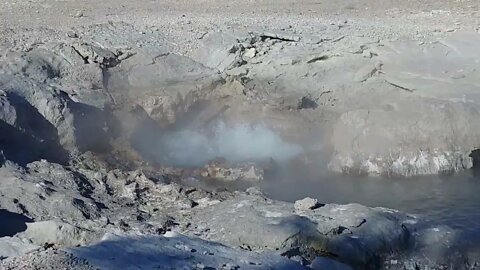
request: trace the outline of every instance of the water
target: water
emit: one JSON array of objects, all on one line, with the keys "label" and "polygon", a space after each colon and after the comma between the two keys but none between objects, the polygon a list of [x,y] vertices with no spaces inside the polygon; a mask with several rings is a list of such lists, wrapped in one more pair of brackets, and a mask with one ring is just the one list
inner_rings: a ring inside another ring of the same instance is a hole
[{"label": "water", "polygon": [[302,170],[302,172],[285,170],[269,176],[267,180],[260,185],[269,198],[293,202],[306,196],[316,198],[323,203],[336,203],[340,204],[357,203],[373,207],[385,207],[399,210],[417,216],[427,226],[447,226],[457,231],[461,236],[461,243],[456,243],[464,247],[480,247],[480,177],[468,172],[452,176],[426,176],[410,178],[396,179],[380,177],[357,177],[334,174],[317,174]]}]

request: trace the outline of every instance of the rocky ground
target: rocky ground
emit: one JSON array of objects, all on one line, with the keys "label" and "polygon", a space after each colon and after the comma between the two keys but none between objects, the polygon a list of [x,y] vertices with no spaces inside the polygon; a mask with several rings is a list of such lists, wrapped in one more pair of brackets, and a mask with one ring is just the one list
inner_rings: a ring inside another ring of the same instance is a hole
[{"label": "rocky ground", "polygon": [[480,70],[478,2],[472,1],[243,1],[67,1],[36,0],[0,2],[0,194],[0,256],[2,269],[381,269],[476,269],[480,255],[451,249],[457,235],[451,228],[430,228],[414,216],[383,208],[370,208],[356,204],[332,205],[307,198],[294,204],[270,200],[255,186],[242,191],[202,188],[203,182],[232,183],[265,181],[265,175],[286,162],[300,167],[306,164],[341,173],[398,176],[453,173],[477,167],[480,138],[479,110]]}]

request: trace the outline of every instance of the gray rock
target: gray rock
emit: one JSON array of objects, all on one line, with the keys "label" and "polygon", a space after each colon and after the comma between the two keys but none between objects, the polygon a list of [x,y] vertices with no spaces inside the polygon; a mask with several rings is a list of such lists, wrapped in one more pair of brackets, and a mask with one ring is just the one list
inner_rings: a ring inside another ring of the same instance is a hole
[{"label": "gray rock", "polygon": [[313,255],[325,252],[333,254],[341,261],[357,267],[376,267],[381,263],[380,256],[394,250],[403,250],[409,242],[410,233],[406,228],[414,219],[391,210],[378,208],[374,209],[354,204],[348,205],[328,205],[296,215],[293,204],[271,201],[263,197],[240,195],[207,208],[197,209],[191,219],[195,227],[185,231],[205,238],[232,246],[241,246],[248,249],[259,250],[274,250],[279,249],[285,252],[296,248],[300,249],[301,253],[313,260]]},{"label": "gray rock", "polygon": [[25,242],[20,239],[16,237],[3,237],[1,238],[0,239],[0,259],[4,259],[10,257],[16,257],[21,256],[27,253],[31,252],[40,248],[41,247],[27,242]]},{"label": "gray rock", "polygon": [[370,78],[371,77],[378,71],[376,67],[372,65],[367,65],[363,67],[356,72],[353,79],[356,82],[363,82]]},{"label": "gray rock", "polygon": [[[307,269],[297,263],[277,255],[270,253],[260,254],[232,248],[195,238],[172,234],[167,237],[157,236],[115,236],[109,235],[102,241],[95,245],[91,246],[72,248],[68,250],[77,258],[85,260],[95,267],[113,269],[122,269],[134,267],[145,269],[202,269],[258,269],[258,267],[269,269]],[[115,259],[109,260],[105,260],[106,257]]]},{"label": "gray rock", "polygon": [[305,198],[304,199],[295,201],[294,206],[296,211],[301,212],[312,210],[319,207],[320,206],[317,199],[313,199],[309,197]]},{"label": "gray rock", "polygon": [[251,58],[255,57],[256,53],[256,49],[254,48],[249,48],[251,49],[247,49],[243,55],[243,57],[250,58]]},{"label": "gray rock", "polygon": [[78,34],[72,31],[68,31],[67,33],[67,37],[72,38],[78,38]]},{"label": "gray rock", "polygon": [[90,231],[59,221],[52,221],[47,221],[28,223],[27,228],[24,232],[18,234],[17,237],[24,239],[27,239],[36,245],[42,246],[46,244],[53,244],[57,246],[71,246],[84,245],[94,240],[94,234]]},{"label": "gray rock", "polygon": [[0,98],[0,104],[1,108],[0,115],[0,120],[4,122],[9,125],[14,126],[17,120],[17,115],[15,107],[9,102],[6,92],[2,92]]},{"label": "gray rock", "polygon": [[348,111],[342,114],[335,125],[332,140],[335,150],[329,167],[334,170],[346,172],[410,176],[424,174],[452,173],[473,167],[473,161],[470,156],[472,152],[478,145],[480,139],[477,135],[480,127],[474,119],[478,118],[478,86],[474,83],[479,77],[478,72],[467,68],[478,56],[478,52],[474,48],[479,39],[478,35],[464,34],[453,34],[447,39],[420,47],[414,42],[400,41],[390,44],[378,52],[382,62],[382,71],[380,75],[394,92],[389,97],[381,96],[375,98],[388,106]]},{"label": "gray rock", "polygon": [[[360,173],[409,176],[415,175],[457,172],[472,167],[472,160],[469,156],[478,138],[475,132],[471,133],[468,129],[474,130],[480,127],[472,120],[479,116],[474,104],[464,104],[439,101],[419,101],[397,101],[393,110],[365,110],[351,111],[342,115],[334,127],[334,134],[331,141],[336,151],[329,165],[332,170],[354,173]],[[454,129],[444,130],[446,123]],[[417,110],[407,109],[413,107]],[[440,137],[435,135],[444,134]],[[422,150],[418,149],[421,144]],[[412,119],[416,120],[412,124]]]},{"label": "gray rock", "polygon": [[116,55],[111,51],[107,49],[98,46],[85,43],[78,43],[73,45],[74,50],[83,58],[85,62],[89,63],[93,63],[101,65],[102,67],[106,67],[108,68],[116,66],[119,62]]},{"label": "gray rock", "polygon": [[121,66],[115,69],[110,69],[109,80],[109,88],[115,101],[140,106],[150,118],[162,125],[166,125],[174,123],[180,116],[186,113],[191,106],[199,100],[208,96],[211,92],[222,80],[216,72],[188,58],[174,54],[167,54],[155,56],[153,59],[143,55],[138,54],[123,61]]},{"label": "gray rock", "polygon": [[85,223],[89,219],[96,219],[99,215],[99,211],[98,207],[93,200],[82,196],[78,190],[70,190],[67,185],[56,185],[51,182],[49,178],[44,178],[19,171],[15,168],[9,166],[0,167],[0,174],[2,177],[2,185],[0,203],[4,209],[17,213],[24,214],[37,220],[45,220],[58,218],[75,223]]},{"label": "gray rock", "polygon": [[[14,127],[21,129],[26,129],[27,133],[44,141],[39,144],[48,144],[52,149],[56,143],[56,149],[50,152],[61,157],[63,148],[73,152],[79,149],[84,150],[91,147],[108,143],[108,131],[104,130],[107,125],[105,115],[97,109],[83,104],[76,103],[62,91],[56,87],[53,82],[63,77],[68,69],[69,65],[67,59],[45,49],[37,49],[17,56],[17,58],[8,59],[0,63],[0,67],[4,72],[0,77],[0,83],[9,100],[16,108],[17,114],[22,113]],[[30,119],[35,119],[38,125],[32,125]],[[85,132],[91,135],[85,137]],[[99,136],[90,136],[95,133]],[[47,80],[52,84],[46,84]]]},{"label": "gray rock", "polygon": [[202,42],[203,46],[196,51],[193,55],[193,59],[212,69],[216,69],[221,72],[233,67],[240,61],[241,57],[238,37],[232,33],[226,32],[210,32],[203,37]]},{"label": "gray rock", "polygon": [[[228,46],[212,46],[224,53],[217,59],[233,59],[234,53],[228,53],[230,46],[257,50],[255,60],[246,57],[241,65],[241,71],[235,69],[229,70],[228,65],[222,69],[229,76],[241,78],[247,97],[256,102],[273,105],[280,109],[303,108],[298,101],[307,96],[316,102],[316,112],[310,112],[320,119],[334,122],[333,126],[327,125],[324,130],[333,130],[330,142],[325,143],[333,151],[323,154],[331,157],[329,169],[342,172],[408,176],[426,174],[450,173],[470,168],[473,164],[470,154],[479,145],[478,126],[473,119],[477,117],[478,86],[474,83],[478,78],[478,70],[466,68],[476,65],[472,61],[478,58],[474,47],[478,40],[478,34],[455,33],[443,40],[419,47],[415,42],[399,41],[380,45],[377,39],[362,37],[338,40],[328,50],[328,58],[324,61],[325,49],[291,38],[272,35],[256,35],[250,36],[239,34],[216,33],[220,40],[228,40]],[[208,55],[204,53],[205,58],[196,58],[200,63],[208,63]],[[297,46],[286,46],[294,41]],[[318,87],[318,81],[322,81],[322,87]],[[344,79],[350,76],[351,82]],[[450,51],[446,57],[445,50]]]},{"label": "gray rock", "polygon": [[75,18],[79,18],[84,17],[84,15],[83,11],[77,11],[74,15]]},{"label": "gray rock", "polygon": [[240,180],[255,181],[260,181],[264,179],[264,169],[259,166],[255,164],[231,164],[220,162],[213,161],[215,162],[211,162],[205,166],[205,169],[201,170],[200,175],[203,177],[217,180],[226,181],[236,181]]},{"label": "gray rock", "polygon": [[60,269],[83,270],[92,270],[97,269],[90,265],[85,261],[75,257],[70,253],[65,252],[60,250],[50,249],[45,250],[35,251],[19,257],[11,257],[0,262],[0,268],[7,270],[24,269]]}]

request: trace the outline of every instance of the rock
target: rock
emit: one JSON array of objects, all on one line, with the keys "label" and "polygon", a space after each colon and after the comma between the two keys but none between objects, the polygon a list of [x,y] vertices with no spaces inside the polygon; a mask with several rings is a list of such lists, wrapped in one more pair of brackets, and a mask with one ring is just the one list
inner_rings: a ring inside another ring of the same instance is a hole
[{"label": "rock", "polygon": [[264,170],[260,168],[254,164],[245,164],[231,165],[227,163],[220,161],[214,161],[206,165],[204,171],[203,169],[200,173],[202,177],[225,181],[236,181],[240,180],[255,181],[259,181],[263,180]]},{"label": "rock", "polygon": [[78,43],[73,45],[76,52],[88,63],[94,63],[98,64],[103,67],[107,67],[108,68],[116,66],[119,62],[117,56],[111,51],[105,48],[99,47],[99,46],[86,43]]},{"label": "rock", "polygon": [[85,16],[83,12],[84,11],[77,11],[74,15],[75,18],[80,18]]},{"label": "rock", "polygon": [[306,60],[307,63],[314,63],[320,61],[324,61],[329,59],[329,56],[327,54],[321,53],[323,54],[316,54],[309,57]]},{"label": "rock", "polygon": [[356,82],[363,82],[370,78],[371,77],[378,71],[377,68],[377,67],[371,65],[367,65],[363,67],[355,73],[353,80]]},{"label": "rock", "polygon": [[257,187],[253,186],[255,187],[250,187],[246,189],[246,193],[250,195],[264,196],[265,195],[259,187]]},{"label": "rock", "polygon": [[[174,123],[177,119],[186,113],[196,102],[209,95],[214,88],[223,81],[216,71],[215,71],[200,64],[186,57],[174,54],[165,54],[157,56],[153,65],[150,59],[144,59],[142,55],[137,54],[122,62],[122,66],[117,69],[110,71],[110,82],[112,86],[119,94],[114,96],[117,102],[123,101],[144,111],[140,113],[146,113],[143,117],[150,117],[146,121],[152,120],[156,121],[159,125],[164,126]],[[159,142],[151,141],[146,141],[143,137],[139,144],[145,144],[146,149],[151,150],[151,145]],[[149,131],[136,130],[135,132],[141,134]]]},{"label": "rock", "polygon": [[[52,84],[50,80],[61,80],[65,74],[64,70],[69,64],[67,59],[43,48],[38,48],[28,52],[8,58],[4,61],[0,61],[0,69],[4,69],[0,77],[0,83],[9,100],[15,107],[18,113],[22,115],[21,121],[15,124],[14,128],[24,130],[28,138],[22,139],[27,144],[38,145],[31,148],[37,150],[40,146],[45,146],[42,157],[57,162],[64,163],[66,158],[65,150],[74,152],[80,149],[84,150],[94,144],[97,148],[103,143],[108,144],[108,132],[105,128],[107,125],[105,115],[97,109],[87,105],[75,103],[67,94],[56,87],[56,83]],[[19,137],[18,135],[14,135],[15,129],[8,132],[3,132],[4,136]],[[23,158],[27,157],[29,162],[34,159],[27,154],[23,154]],[[90,136],[83,136],[84,132],[89,132]],[[39,124],[32,125],[32,120]],[[26,161],[18,161],[24,165]],[[30,155],[35,156],[35,150]],[[16,145],[12,141],[9,145]],[[98,136],[91,136],[92,134],[98,134]]]},{"label": "rock", "polygon": [[222,268],[220,269],[231,270],[236,270],[240,269],[240,265],[232,264],[233,263],[229,263],[222,265]]},{"label": "rock", "polygon": [[94,63],[90,63],[86,64],[82,63],[81,65],[76,65],[72,67],[72,71],[65,78],[70,81],[75,81],[75,87],[71,87],[67,93],[68,93],[75,102],[87,104],[98,108],[103,109],[107,106],[112,103],[112,98],[104,88],[104,84],[106,79],[104,76],[104,72],[98,64]]},{"label": "rock", "polygon": [[[109,235],[95,245],[68,249],[75,257],[86,261],[91,265],[98,268],[121,269],[133,267],[148,269],[163,268],[167,265],[172,268],[177,269],[249,269],[253,265],[258,265],[270,269],[276,268],[287,269],[306,269],[298,263],[289,260],[278,255],[268,252],[261,254],[231,248],[197,238],[189,237],[178,234],[170,237],[140,235],[134,236],[119,236]],[[113,259],[105,260],[106,257]]]},{"label": "rock", "polygon": [[27,239],[33,243],[40,246],[47,244],[52,244],[65,247],[72,246],[84,245],[94,240],[94,236],[91,231],[85,230],[60,221],[47,221],[28,223],[25,231],[17,235],[20,238]]},{"label": "rock", "polygon": [[0,113],[0,119],[4,122],[9,125],[14,126],[17,121],[17,114],[16,109],[13,104],[11,104],[6,93],[2,92],[0,96],[0,104],[1,108]]},{"label": "rock", "polygon": [[[335,148],[335,153],[329,164],[330,169],[356,174],[360,173],[408,176],[427,174],[450,173],[464,170],[473,166],[470,154],[474,148],[475,134],[467,132],[462,126],[467,126],[473,130],[480,129],[478,125],[471,125],[474,118],[478,116],[478,112],[471,105],[438,101],[416,100],[397,100],[395,110],[365,110],[351,111],[342,115],[334,127],[332,142]],[[445,121],[455,126],[455,130],[464,130],[461,136],[451,130],[444,130]],[[398,138],[405,138],[410,143],[400,146]],[[446,136],[432,140],[439,132]],[[455,149],[448,147],[453,142],[459,146]],[[411,126],[405,134],[401,129],[407,126]],[[419,150],[421,144],[424,148],[432,150]],[[355,147],[345,147],[351,145],[355,140]],[[365,155],[361,153],[377,153]]]},{"label": "rock", "polygon": [[[443,46],[436,43],[428,43],[420,47],[413,41],[399,41],[382,48],[379,53],[382,64],[378,78],[385,80],[392,92],[375,100],[394,105],[389,108],[374,106],[366,110],[350,110],[342,114],[335,125],[332,140],[334,147],[330,168],[336,171],[359,173],[409,176],[423,174],[451,173],[470,168],[473,164],[470,154],[478,144],[477,132],[480,128],[473,119],[478,117],[478,97],[473,89],[479,89],[473,82],[478,78],[477,72],[464,73],[464,67],[473,64],[472,60],[478,58],[478,52],[474,48],[479,39],[478,35],[455,33],[440,42],[452,50],[446,58]],[[361,81],[370,75],[374,67],[368,67],[356,77]],[[468,91],[454,91],[451,85],[463,85],[460,89],[472,89]],[[403,133],[399,128],[410,127],[408,133]],[[345,145],[350,145],[347,150],[341,150]],[[443,134],[439,139],[437,134]],[[399,145],[399,141],[406,142]]]},{"label": "rock", "polygon": [[78,38],[78,34],[72,31],[68,31],[67,33],[67,37],[72,38]]},{"label": "rock", "polygon": [[[19,171],[17,167],[5,166],[0,169],[0,174],[2,178],[2,188],[0,191],[0,203],[3,208],[11,212],[26,214],[30,217],[35,219],[46,220],[57,218],[73,223],[87,223],[87,220],[99,217],[99,211],[98,207],[92,199],[84,197],[79,193],[88,194],[88,191],[83,193],[82,180],[77,179],[69,179],[61,178],[67,181],[71,180],[72,186],[59,184],[55,184],[51,177],[53,175],[30,174],[24,171]],[[57,179],[68,175],[64,170],[62,175],[57,175]]]},{"label": "rock", "polygon": [[255,57],[256,53],[256,49],[255,48],[251,48],[246,50],[245,51],[243,55],[245,58],[251,58]]},{"label": "rock", "polygon": [[239,195],[206,208],[199,208],[192,214],[192,221],[196,226],[185,231],[199,236],[231,246],[242,246],[248,249],[257,250],[279,250],[283,252],[297,248],[299,253],[312,261],[318,255],[328,253],[335,254],[339,261],[361,268],[377,267],[381,262],[380,257],[394,250],[403,250],[409,242],[410,232],[407,228],[414,218],[395,211],[381,208],[370,208],[355,204],[343,205],[328,205],[296,214],[294,204],[268,200],[261,196],[239,194]]},{"label": "rock", "polygon": [[318,257],[313,260],[309,267],[314,270],[322,270],[326,269],[333,270],[353,270],[353,268],[348,265],[339,262],[329,258],[325,257]]},{"label": "rock", "polygon": [[5,270],[26,269],[58,269],[81,270],[94,270],[96,269],[83,260],[79,259],[75,257],[70,253],[64,251],[52,249],[45,250],[41,250],[32,252],[19,257],[11,257],[0,262],[0,268]]},{"label": "rock", "polygon": [[3,259],[10,257],[18,257],[30,252],[31,252],[40,248],[41,247],[27,242],[25,242],[20,239],[16,237],[3,237],[1,238],[0,239],[0,260]]},{"label": "rock", "polygon": [[367,58],[371,58],[375,55],[370,51],[368,50],[364,50],[362,54],[363,57]]},{"label": "rock", "polygon": [[265,32],[260,32],[258,33],[252,33],[256,36],[263,40],[268,40],[266,39],[274,40],[290,42],[297,42],[301,40],[302,39],[298,36],[291,35],[283,33]]},{"label": "rock", "polygon": [[299,100],[297,108],[298,110],[305,109],[316,109],[318,106],[317,102],[309,97],[305,96]]},{"label": "rock", "polygon": [[296,211],[301,212],[302,212],[315,209],[321,206],[321,204],[319,204],[317,199],[313,199],[308,197],[307,198],[303,198],[305,199],[295,201],[294,206]]},{"label": "rock", "polygon": [[193,55],[193,59],[201,63],[207,67],[223,72],[238,65],[241,60],[241,51],[239,48],[239,41],[237,36],[232,33],[226,32],[210,32],[202,37],[202,45]]}]

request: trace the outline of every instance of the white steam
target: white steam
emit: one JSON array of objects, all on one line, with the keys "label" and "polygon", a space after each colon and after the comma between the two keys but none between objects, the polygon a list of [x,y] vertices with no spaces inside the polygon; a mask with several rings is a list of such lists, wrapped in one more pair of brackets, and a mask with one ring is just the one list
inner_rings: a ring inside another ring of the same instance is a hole
[{"label": "white steam", "polygon": [[164,162],[174,165],[193,166],[205,164],[208,161],[217,158],[224,158],[230,162],[257,161],[272,158],[278,161],[282,161],[287,160],[299,154],[304,150],[299,146],[285,141],[277,134],[263,125],[255,125],[239,124],[229,127],[223,123],[219,123],[209,132],[202,132],[189,130],[185,130],[171,133],[165,136],[162,140],[163,149],[162,154]]}]

